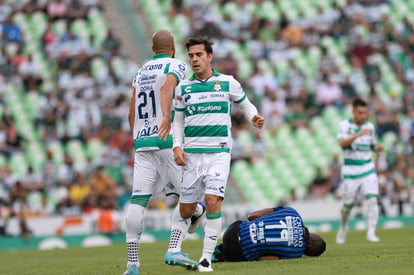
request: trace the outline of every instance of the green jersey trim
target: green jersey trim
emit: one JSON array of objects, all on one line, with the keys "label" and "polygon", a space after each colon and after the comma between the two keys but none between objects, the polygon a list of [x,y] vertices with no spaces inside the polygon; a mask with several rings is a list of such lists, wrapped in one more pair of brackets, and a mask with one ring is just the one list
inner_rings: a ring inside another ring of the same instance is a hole
[{"label": "green jersey trim", "polygon": [[184,148],[184,152],[189,153],[225,153],[230,153],[230,148],[223,148],[219,147],[221,148]]},{"label": "green jersey trim", "polygon": [[155,60],[153,59],[165,58],[169,58],[171,57],[167,54],[163,53],[164,54],[157,54],[153,55],[152,59]]},{"label": "green jersey trim", "polygon": [[208,82],[197,83],[193,83],[186,85],[182,85],[181,87],[182,95],[194,93],[211,92],[229,92],[229,89],[230,85],[229,81],[210,81]]},{"label": "green jersey trim", "polygon": [[[222,73],[220,73],[214,69],[213,70],[213,76],[218,76]],[[189,76],[189,80],[192,81],[196,80],[195,74],[193,74],[190,78]]]},{"label": "green jersey trim", "polygon": [[202,126],[189,126],[185,127],[184,133],[186,138],[197,137],[227,137],[228,135],[228,129],[227,125],[214,125],[210,126],[208,125],[204,125]]},{"label": "green jersey trim", "polygon": [[351,147],[348,147],[344,150],[357,151],[372,151],[371,144],[355,144]]},{"label": "green jersey trim", "polygon": [[369,170],[363,173],[351,175],[344,175],[343,178],[346,179],[355,179],[364,177],[371,174],[375,173],[375,169],[370,169],[372,170]]},{"label": "green jersey trim", "polygon": [[148,148],[163,149],[172,148],[173,140],[172,135],[169,135],[167,140],[163,140],[159,138],[156,136],[148,137],[144,137],[137,139],[134,140],[134,146],[135,150],[139,149],[140,148]]},{"label": "green jersey trim", "polygon": [[246,96],[246,94],[244,94],[242,98],[236,101],[233,101],[237,104],[238,104],[245,100]]},{"label": "green jersey trim", "polygon": [[180,83],[181,79],[180,81],[180,78],[176,73],[172,72],[168,72],[167,75],[169,74],[174,76],[176,79],[177,83]]},{"label": "green jersey trim", "polygon": [[171,63],[168,63],[165,68],[164,70],[164,74],[166,74],[170,71],[169,70]]},{"label": "green jersey trim", "polygon": [[350,165],[361,166],[372,162],[372,160],[371,159],[365,160],[348,159],[345,159],[344,161],[344,165]]}]

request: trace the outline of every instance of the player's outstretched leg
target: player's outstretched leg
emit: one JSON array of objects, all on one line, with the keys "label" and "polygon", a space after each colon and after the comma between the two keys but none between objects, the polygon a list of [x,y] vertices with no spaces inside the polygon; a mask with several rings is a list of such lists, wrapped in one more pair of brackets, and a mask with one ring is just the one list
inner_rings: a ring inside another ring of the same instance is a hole
[{"label": "player's outstretched leg", "polygon": [[339,244],[344,244],[346,241],[346,237],[348,229],[348,227],[346,226],[340,226],[340,228],[336,236],[336,243]]},{"label": "player's outstretched leg", "polygon": [[352,206],[344,206],[341,210],[341,224],[338,232],[336,236],[336,243],[339,244],[343,244],[346,242],[346,238],[348,230],[348,228],[347,224],[351,209],[352,209]]},{"label": "player's outstretched leg", "polygon": [[366,237],[369,242],[378,242],[381,240],[376,236],[375,231],[378,220],[379,215],[379,211],[378,202],[376,197],[372,197],[368,199],[367,199],[365,203],[367,204],[367,214],[368,228]]},{"label": "player's outstretched leg", "polygon": [[170,252],[167,252],[164,259],[164,262],[169,265],[174,265],[181,266],[188,270],[197,270],[198,264],[199,263],[190,259],[189,259],[188,255],[182,252],[178,252],[174,253]]}]

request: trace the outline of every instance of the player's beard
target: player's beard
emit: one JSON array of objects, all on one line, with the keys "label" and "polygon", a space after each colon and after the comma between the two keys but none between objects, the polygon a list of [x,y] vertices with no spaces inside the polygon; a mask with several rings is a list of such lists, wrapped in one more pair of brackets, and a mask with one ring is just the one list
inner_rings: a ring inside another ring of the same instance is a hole
[{"label": "player's beard", "polygon": [[175,58],[175,50],[172,55],[172,58]]}]

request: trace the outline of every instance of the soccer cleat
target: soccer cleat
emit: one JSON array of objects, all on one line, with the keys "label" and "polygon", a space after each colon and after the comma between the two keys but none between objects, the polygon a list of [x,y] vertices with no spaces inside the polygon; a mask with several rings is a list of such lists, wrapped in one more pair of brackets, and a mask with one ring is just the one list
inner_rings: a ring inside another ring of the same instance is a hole
[{"label": "soccer cleat", "polygon": [[381,240],[374,234],[367,234],[367,240],[370,242],[378,242]]},{"label": "soccer cleat", "polygon": [[341,226],[337,234],[336,239],[336,243],[339,244],[344,244],[346,241],[346,237],[348,229],[347,227],[343,227]]},{"label": "soccer cleat", "polygon": [[198,228],[205,215],[206,212],[204,203],[199,203],[199,205],[201,205],[203,209],[202,214],[198,216],[194,216],[194,214],[191,218],[191,223],[189,228],[188,229],[188,233],[194,233]]},{"label": "soccer cleat", "polygon": [[169,252],[167,252],[164,259],[164,262],[169,265],[176,265],[181,266],[188,270],[197,270],[198,263],[197,262],[190,259],[189,259],[187,254],[180,252],[173,253]]},{"label": "soccer cleat", "polygon": [[210,263],[206,260],[208,259],[203,259],[198,265],[198,271],[201,272],[212,272],[213,270]]},{"label": "soccer cleat", "polygon": [[139,268],[135,265],[132,265],[128,266],[128,269],[122,274],[125,275],[139,275]]}]

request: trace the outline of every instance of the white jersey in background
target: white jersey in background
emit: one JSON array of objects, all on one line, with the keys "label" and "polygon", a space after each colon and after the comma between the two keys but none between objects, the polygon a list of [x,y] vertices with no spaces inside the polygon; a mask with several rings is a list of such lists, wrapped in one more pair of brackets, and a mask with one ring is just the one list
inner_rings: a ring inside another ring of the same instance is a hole
[{"label": "white jersey in background", "polygon": [[165,141],[158,138],[158,129],[163,117],[160,101],[160,89],[163,84],[167,74],[171,74],[175,76],[178,84],[184,79],[187,69],[187,65],[180,60],[169,57],[167,54],[157,54],[149,61],[144,64],[138,72],[133,81],[134,92],[136,100],[135,105],[135,115],[133,135],[134,139],[134,146],[136,151],[144,151],[164,149],[172,147],[172,135]]},{"label": "white jersey in background", "polygon": [[372,160],[372,149],[376,142],[375,128],[372,123],[366,122],[362,125],[359,126],[352,122],[352,119],[342,121],[339,125],[338,138],[340,140],[348,138],[363,129],[369,129],[371,134],[361,136],[355,139],[349,147],[343,149],[343,158],[342,175],[343,179],[358,179],[375,173],[375,168],[374,163]]},{"label": "white jersey in background", "polygon": [[[239,104],[248,99],[239,82],[229,75],[221,74],[214,70],[213,74],[208,80],[204,81],[197,80],[194,76],[182,81],[176,89],[176,112],[184,112],[185,119],[184,138],[183,148],[185,152],[194,153],[209,153],[230,152],[232,147],[231,126],[231,102]],[[181,146],[181,142],[174,140],[174,146]],[[251,112],[257,113],[257,109],[253,106]]]}]

